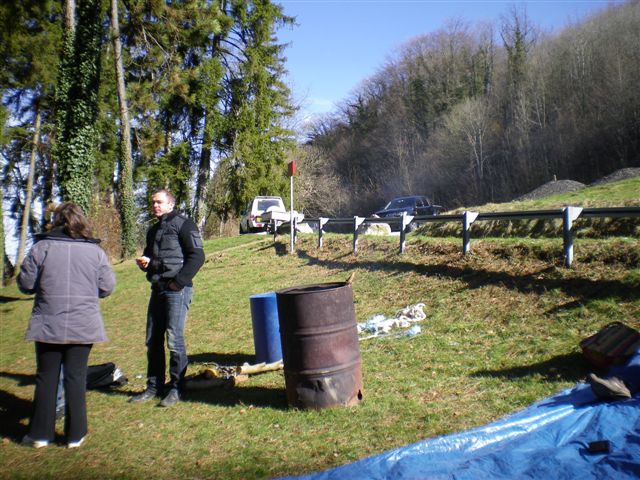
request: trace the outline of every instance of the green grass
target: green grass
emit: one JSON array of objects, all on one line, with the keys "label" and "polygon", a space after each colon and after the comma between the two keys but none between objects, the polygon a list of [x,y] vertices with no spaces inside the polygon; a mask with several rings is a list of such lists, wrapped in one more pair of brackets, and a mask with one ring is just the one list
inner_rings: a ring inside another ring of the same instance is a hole
[{"label": "green grass", "polygon": [[248,479],[300,474],[335,466],[419,440],[482,425],[580,381],[589,370],[579,353],[578,342],[610,321],[619,320],[640,329],[640,239],[576,240],[574,269],[562,268],[561,239],[475,239],[470,256],[462,257],[460,239],[410,236],[405,254],[399,256],[397,241],[361,237],[358,254],[353,256],[350,236],[327,235],[323,250],[316,249],[316,236],[302,235],[295,254],[288,254],[288,236],[274,244],[269,236],[241,236],[205,242],[207,261],[197,277],[186,333],[193,375],[212,361],[230,366],[254,360],[249,295],[296,285],[343,280],[355,270],[354,299],[358,322],[378,313],[390,314],[407,305],[423,301],[427,318],[422,324],[423,333],[415,337],[371,339],[360,343],[364,384],[364,401],[356,407],[308,411],[287,408],[284,381],[281,371],[257,375],[236,387],[194,391],[173,409],[161,409],[152,404],[130,405],[127,398],[144,387],[145,362],[144,333],[148,286],[132,260],[114,266],[119,281],[116,292],[101,303],[110,342],[95,346],[89,363],[115,362],[131,380],[121,390],[88,392],[90,435],[80,450],[67,450],[58,445],[35,451],[19,445],[30,415],[35,366],[33,345],[22,340],[33,300],[10,285],[1,291],[0,382],[1,478],[181,478]]}]

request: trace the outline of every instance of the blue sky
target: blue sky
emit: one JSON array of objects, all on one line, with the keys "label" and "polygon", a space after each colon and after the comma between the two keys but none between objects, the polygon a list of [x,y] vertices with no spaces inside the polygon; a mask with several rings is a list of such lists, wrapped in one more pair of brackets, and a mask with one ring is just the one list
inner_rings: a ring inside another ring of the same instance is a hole
[{"label": "blue sky", "polygon": [[395,49],[414,37],[444,28],[449,20],[461,19],[474,24],[485,21],[499,25],[500,17],[508,13],[511,7],[525,8],[531,22],[549,33],[601,9],[614,2],[598,0],[543,0],[519,2],[496,0],[313,0],[279,0],[286,14],[296,17],[297,27],[281,29],[278,33],[279,41],[290,44],[285,53],[289,78],[295,101],[301,104],[301,117],[334,111],[336,104],[347,98],[360,82],[373,75],[385,62]]}]

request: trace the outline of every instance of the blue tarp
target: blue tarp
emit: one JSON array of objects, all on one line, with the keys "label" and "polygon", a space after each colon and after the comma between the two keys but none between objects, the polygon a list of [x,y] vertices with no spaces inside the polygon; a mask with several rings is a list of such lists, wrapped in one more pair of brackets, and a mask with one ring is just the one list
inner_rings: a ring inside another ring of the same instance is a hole
[{"label": "blue tarp", "polygon": [[[535,403],[523,410],[485,426],[462,432],[419,442],[329,470],[297,478],[312,480],[387,479],[537,479],[640,479],[640,364],[640,349],[625,366],[612,368],[610,374],[623,378],[632,388],[633,398],[620,401],[606,402],[597,399],[588,384],[583,383]],[[609,440],[609,453],[589,453],[587,446],[597,440]]]}]

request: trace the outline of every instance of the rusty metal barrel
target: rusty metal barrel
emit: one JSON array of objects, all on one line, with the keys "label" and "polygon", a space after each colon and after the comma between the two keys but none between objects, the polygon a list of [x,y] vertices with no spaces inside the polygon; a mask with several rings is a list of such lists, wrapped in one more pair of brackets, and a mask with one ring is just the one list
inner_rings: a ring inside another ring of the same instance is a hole
[{"label": "rusty metal barrel", "polygon": [[349,283],[338,282],[301,286],[276,291],[287,397],[289,406],[308,409],[317,409],[358,404],[363,398],[362,372],[352,288]]}]

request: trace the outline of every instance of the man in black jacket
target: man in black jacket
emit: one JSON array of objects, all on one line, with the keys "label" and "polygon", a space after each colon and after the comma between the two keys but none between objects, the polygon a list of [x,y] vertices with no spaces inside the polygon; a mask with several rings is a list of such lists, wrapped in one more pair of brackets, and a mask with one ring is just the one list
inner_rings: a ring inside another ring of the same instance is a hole
[{"label": "man in black jacket", "polygon": [[[162,395],[160,406],[168,407],[176,404],[180,399],[180,393],[188,362],[184,338],[184,330],[187,313],[192,297],[192,280],[204,262],[203,242],[196,225],[192,220],[174,211],[175,200],[170,191],[163,189],[155,192],[152,197],[152,212],[158,220],[148,231],[143,256],[136,260],[139,267],[144,271],[151,284],[151,295],[148,307],[146,337],[148,367],[147,372],[147,386],[144,392],[130,398],[130,402],[142,402]],[[165,392],[165,352],[164,348],[165,336],[170,354],[169,381]]]}]

